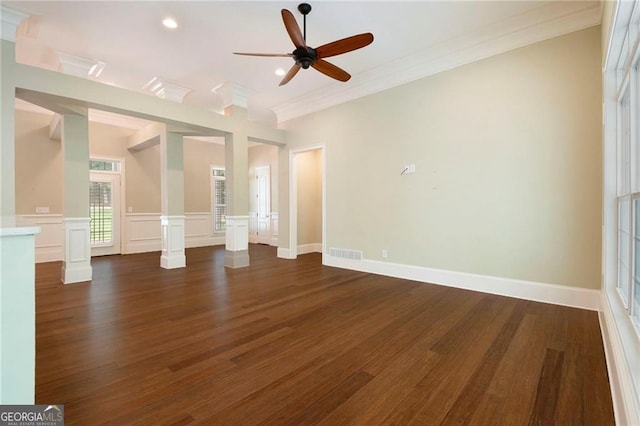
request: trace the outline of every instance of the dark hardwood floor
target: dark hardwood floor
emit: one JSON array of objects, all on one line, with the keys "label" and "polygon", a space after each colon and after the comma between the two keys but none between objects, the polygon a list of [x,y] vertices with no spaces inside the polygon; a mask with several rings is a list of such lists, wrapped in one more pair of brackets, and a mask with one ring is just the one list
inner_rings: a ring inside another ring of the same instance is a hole
[{"label": "dark hardwood floor", "polygon": [[68,425],[189,424],[353,424],[605,425],[614,424],[611,399],[597,314],[593,312],[484,294],[322,266],[320,254],[303,255],[296,261],[277,259],[273,247],[250,246],[251,267],[235,270],[223,268],[224,247],[187,249],[187,268],[166,271],[159,267],[159,253],[93,258],[94,278],[91,284],[60,285],[60,262],[38,264],[36,270],[36,403],[63,404]]}]

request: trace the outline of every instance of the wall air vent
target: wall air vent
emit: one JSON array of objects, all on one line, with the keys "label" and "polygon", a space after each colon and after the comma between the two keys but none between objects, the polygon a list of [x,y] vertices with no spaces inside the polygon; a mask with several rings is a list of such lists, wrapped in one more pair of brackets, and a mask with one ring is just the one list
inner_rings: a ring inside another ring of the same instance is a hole
[{"label": "wall air vent", "polygon": [[355,260],[362,260],[363,256],[363,252],[359,250],[353,250],[337,248],[330,248],[329,253],[330,256],[348,259]]}]

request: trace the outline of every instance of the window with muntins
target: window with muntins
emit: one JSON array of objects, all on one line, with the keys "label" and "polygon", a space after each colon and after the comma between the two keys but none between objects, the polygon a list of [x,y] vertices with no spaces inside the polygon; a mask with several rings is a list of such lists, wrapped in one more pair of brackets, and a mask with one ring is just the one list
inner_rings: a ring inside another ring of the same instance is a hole
[{"label": "window with muntins", "polygon": [[213,214],[214,232],[219,233],[225,232],[226,228],[226,217],[227,213],[226,194],[226,185],[225,170],[220,168],[212,168],[213,188],[212,194],[213,202]]},{"label": "window with muntins", "polygon": [[628,33],[627,39],[622,47],[616,77],[618,103],[616,112],[617,158],[617,276],[617,288],[621,301],[636,327],[636,332],[640,331],[640,146],[638,136],[639,116],[640,112],[638,106],[640,102],[638,87],[639,85],[637,68],[638,62],[631,64],[632,51]]},{"label": "window with muntins", "polygon": [[120,162],[116,160],[91,159],[89,162],[89,169],[92,171],[105,171],[116,172],[120,171]]}]

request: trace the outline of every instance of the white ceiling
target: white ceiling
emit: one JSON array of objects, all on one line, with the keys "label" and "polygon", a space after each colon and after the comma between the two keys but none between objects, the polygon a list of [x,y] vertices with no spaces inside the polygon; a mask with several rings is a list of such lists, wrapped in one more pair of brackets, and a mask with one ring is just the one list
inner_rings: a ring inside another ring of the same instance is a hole
[{"label": "white ceiling", "polygon": [[[190,89],[183,102],[217,110],[221,108],[221,95],[210,92],[212,88],[228,82],[249,92],[249,108],[273,110],[280,121],[413,80],[465,63],[548,38],[595,25],[600,21],[600,3],[596,1],[466,1],[392,1],[315,1],[307,22],[307,43],[313,47],[361,32],[372,32],[375,37],[373,45],[329,59],[353,75],[346,84],[333,80],[312,69],[302,71],[287,85],[278,87],[281,78],[273,74],[276,68],[290,69],[293,59],[235,56],[232,51],[251,52],[288,53],[294,49],[280,18],[280,10],[287,7],[303,24],[295,2],[206,1],[2,1],[3,6],[26,13],[30,16],[19,29],[16,39],[18,60],[32,65],[53,69],[60,69],[59,52],[105,62],[106,66],[98,81],[139,91],[154,77]],[[179,26],[176,30],[167,30],[160,22],[167,16],[175,17]]]}]

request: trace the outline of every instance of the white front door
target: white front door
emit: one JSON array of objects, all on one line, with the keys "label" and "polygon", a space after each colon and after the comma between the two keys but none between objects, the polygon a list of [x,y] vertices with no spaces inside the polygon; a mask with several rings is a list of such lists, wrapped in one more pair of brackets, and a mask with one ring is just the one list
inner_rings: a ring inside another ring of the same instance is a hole
[{"label": "white front door", "polygon": [[271,235],[270,234],[270,166],[256,167],[257,195],[257,237],[258,243],[265,244],[269,244]]},{"label": "white front door", "polygon": [[117,254],[121,253],[120,240],[120,175],[115,173],[101,173],[92,171],[90,174],[90,198],[89,203],[91,221],[90,226],[91,255],[94,256]]}]

